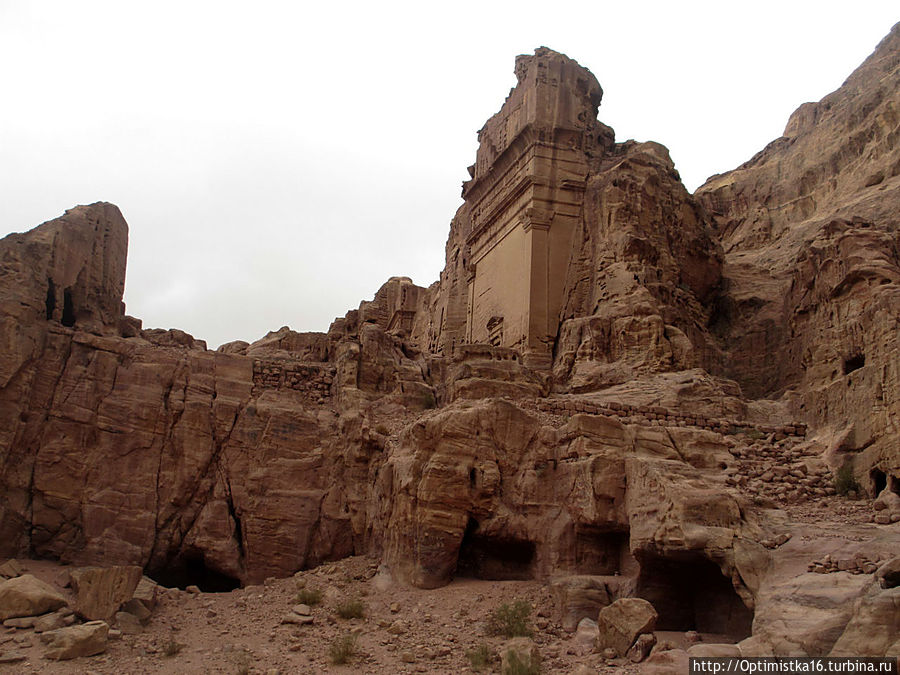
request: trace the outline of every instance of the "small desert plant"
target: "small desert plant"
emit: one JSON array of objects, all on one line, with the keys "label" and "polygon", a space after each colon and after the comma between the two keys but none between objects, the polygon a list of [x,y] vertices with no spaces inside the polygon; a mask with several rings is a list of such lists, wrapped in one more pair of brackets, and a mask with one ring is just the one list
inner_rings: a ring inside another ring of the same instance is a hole
[{"label": "small desert plant", "polygon": [[846,496],[852,491],[859,491],[859,486],[853,473],[852,465],[849,462],[844,464],[836,471],[834,479],[834,488],[837,493],[842,496]]},{"label": "small desert plant", "polygon": [[486,644],[482,643],[476,647],[466,652],[466,656],[472,668],[477,671],[487,668],[491,662],[491,653],[489,648]]},{"label": "small desert plant", "polygon": [[322,600],[322,590],[315,588],[304,588],[299,589],[295,597],[295,601],[298,603],[314,606],[320,604]]},{"label": "small desert plant", "polygon": [[511,604],[505,603],[494,610],[489,617],[486,624],[486,630],[489,635],[501,635],[508,638],[517,637],[529,637],[533,634],[529,624],[529,617],[531,610],[530,604],[524,600],[517,600]]},{"label": "small desert plant", "polygon": [[338,603],[335,609],[338,616],[343,619],[363,618],[365,611],[364,603],[358,598],[344,600]]},{"label": "small desert plant", "polygon": [[184,645],[176,641],[174,636],[170,636],[169,640],[166,643],[163,647],[163,655],[166,657],[174,657],[183,649]]},{"label": "small desert plant", "polygon": [[249,675],[251,668],[251,661],[250,656],[245,653],[240,655],[237,659],[236,670],[236,675]]},{"label": "small desert plant", "polygon": [[519,657],[518,653],[510,649],[506,653],[506,661],[502,671],[502,675],[538,675],[540,671],[539,663],[532,662],[529,660],[524,660]]},{"label": "small desert plant", "polygon": [[390,431],[386,425],[382,424],[378,424],[375,428],[375,431],[380,434],[386,436],[390,436]]},{"label": "small desert plant", "polygon": [[761,440],[766,437],[763,432],[756,428],[751,427],[744,432],[746,437],[752,440]]},{"label": "small desert plant", "polygon": [[329,648],[329,656],[332,664],[337,665],[345,664],[353,657],[356,652],[356,642],[357,636],[353,634],[346,634],[336,638],[331,644]]}]

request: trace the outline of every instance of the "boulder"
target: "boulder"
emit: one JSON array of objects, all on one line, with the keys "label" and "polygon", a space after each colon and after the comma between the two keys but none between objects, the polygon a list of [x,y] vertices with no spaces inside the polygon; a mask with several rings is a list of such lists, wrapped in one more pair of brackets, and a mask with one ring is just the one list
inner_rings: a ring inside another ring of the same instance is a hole
[{"label": "boulder", "polygon": [[126,635],[138,635],[143,633],[143,626],[139,618],[133,614],[124,611],[120,611],[115,613],[115,625],[117,630]]},{"label": "boulder", "polygon": [[64,628],[44,634],[43,640],[47,643],[47,648],[44,654],[45,658],[53,660],[67,660],[80,657],[96,655],[105,652],[107,648],[109,625],[102,621],[91,621],[84,624],[76,625]]},{"label": "boulder", "polygon": [[596,645],[599,634],[599,629],[597,624],[593,619],[585,618],[579,622],[576,630],[571,642],[572,648],[577,655],[584,655],[592,653]]},{"label": "boulder", "polygon": [[159,585],[154,581],[148,577],[142,576],[135,589],[132,598],[139,601],[151,612],[155,609],[158,600]]},{"label": "boulder", "polygon": [[66,605],[66,598],[54,588],[30,574],[26,574],[0,583],[0,620],[17,617],[37,616],[57,609]]},{"label": "boulder", "polygon": [[136,566],[116,566],[112,567],[92,567],[76,569],[70,572],[73,589],[76,593],[75,611],[80,616],[89,620],[108,620],[112,618],[121,605],[131,599],[142,575],[141,567]]},{"label": "boulder", "polygon": [[596,617],[600,609],[610,604],[612,600],[607,585],[603,579],[595,576],[580,575],[554,579],[551,584],[551,591],[563,630],[574,631],[582,619]]},{"label": "boulder", "polygon": [[600,611],[597,622],[599,628],[598,649],[602,650],[608,648],[615,649],[617,656],[624,657],[639,635],[652,632],[655,628],[658,615],[652,605],[645,600],[638,598],[623,598],[614,602]]},{"label": "boulder", "polygon": [[21,565],[14,559],[9,559],[0,565],[0,577],[5,578],[13,578],[22,575],[24,571]]},{"label": "boulder", "polygon": [[900,587],[895,587],[865,596],[858,602],[854,613],[843,632],[831,651],[830,656],[886,656],[900,633]]},{"label": "boulder", "polygon": [[879,583],[882,588],[892,588],[900,586],[900,557],[896,557],[881,564],[875,572],[875,578]]},{"label": "boulder", "polygon": [[658,641],[653,633],[645,633],[640,635],[631,647],[627,651],[626,656],[629,660],[635,663],[639,663],[643,661],[650,655],[651,651]]},{"label": "boulder", "polygon": [[33,626],[35,633],[43,633],[63,628],[67,625],[66,620],[66,615],[61,612],[54,612],[37,618]]}]

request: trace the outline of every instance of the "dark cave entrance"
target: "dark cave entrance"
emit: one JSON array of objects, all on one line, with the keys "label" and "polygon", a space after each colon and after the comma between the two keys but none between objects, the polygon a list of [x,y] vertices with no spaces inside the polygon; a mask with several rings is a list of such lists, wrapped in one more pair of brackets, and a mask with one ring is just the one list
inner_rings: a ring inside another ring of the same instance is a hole
[{"label": "dark cave entrance", "polygon": [[52,320],[56,305],[56,296],[55,285],[52,279],[48,279],[48,289],[45,302],[46,316],[46,320]]},{"label": "dark cave entrance", "polygon": [[876,497],[887,487],[887,477],[885,473],[879,469],[874,468],[870,470],[870,478],[873,491],[873,496]]},{"label": "dark cave entrance", "polygon": [[578,574],[601,575],[615,575],[621,572],[623,555],[627,555],[629,537],[628,532],[620,532],[604,530],[595,526],[583,525],[577,525],[575,532],[575,570]]},{"label": "dark cave entrance", "polygon": [[873,491],[873,497],[877,497],[885,488],[889,488],[891,492],[900,495],[900,478],[887,474],[878,468],[874,468],[869,471],[870,485]]},{"label": "dark cave entrance", "polygon": [[217,570],[207,565],[202,551],[196,550],[190,550],[173,559],[167,566],[148,572],[148,576],[164,587],[179,588],[183,590],[188,586],[195,585],[203,592],[209,593],[228,592],[241,587],[240,580]]},{"label": "dark cave entrance", "polygon": [[659,616],[657,626],[658,630],[686,631],[690,630],[725,635],[737,641],[750,636],[753,618],[753,613],[743,602],[736,592],[730,580],[723,575],[717,565],[702,556],[692,555],[677,559],[645,554],[639,557],[640,567],[636,595],[649,601],[657,611]]},{"label": "dark cave entrance", "polygon": [[70,289],[64,289],[64,295],[63,310],[61,319],[60,321],[63,326],[72,327],[75,325],[75,314],[73,298]]},{"label": "dark cave entrance", "polygon": [[465,531],[459,551],[456,572],[456,576],[490,580],[527,580],[533,578],[533,566],[535,555],[535,546],[533,542],[520,539],[492,536],[478,533],[479,525],[475,519],[470,518]]},{"label": "dark cave entrance", "polygon": [[865,365],[865,354],[855,354],[845,359],[843,363],[843,372],[845,375],[861,368]]}]

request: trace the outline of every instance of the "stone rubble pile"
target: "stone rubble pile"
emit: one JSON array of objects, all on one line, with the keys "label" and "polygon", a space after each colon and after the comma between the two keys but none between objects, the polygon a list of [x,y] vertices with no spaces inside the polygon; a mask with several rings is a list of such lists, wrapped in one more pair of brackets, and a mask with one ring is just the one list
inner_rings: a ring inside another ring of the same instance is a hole
[{"label": "stone rubble pile", "polygon": [[140,568],[133,566],[79,568],[71,570],[67,579],[58,580],[57,585],[71,586],[76,596],[71,604],[60,589],[24,572],[21,564],[12,559],[0,565],[3,575],[11,577],[0,582],[0,613],[6,633],[0,641],[0,664],[19,663],[28,658],[24,650],[37,645],[44,645],[43,657],[52,660],[67,660],[106,652],[108,641],[124,634],[138,634],[149,621],[156,604],[158,585],[140,574]]},{"label": "stone rubble pile", "polygon": [[878,570],[881,559],[879,558],[873,560],[868,558],[865,553],[859,552],[852,558],[836,558],[829,554],[818,560],[812,562],[807,566],[807,571],[822,574],[840,572],[848,572],[855,575],[864,574],[873,574]]},{"label": "stone rubble pile", "polygon": [[779,503],[797,503],[835,495],[833,472],[819,460],[819,455],[814,449],[800,445],[792,437],[774,441],[758,441],[742,447],[733,448],[732,453],[738,460],[736,464],[726,469],[726,485],[739,487],[753,494],[769,498]]}]

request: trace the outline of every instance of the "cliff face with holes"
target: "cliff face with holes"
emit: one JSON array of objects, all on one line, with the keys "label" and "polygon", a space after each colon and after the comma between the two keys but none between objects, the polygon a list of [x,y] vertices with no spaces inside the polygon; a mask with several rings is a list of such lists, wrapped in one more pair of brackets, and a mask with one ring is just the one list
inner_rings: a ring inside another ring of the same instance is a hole
[{"label": "cliff face with holes", "polygon": [[821,427],[829,427],[836,433],[835,450],[848,454],[862,480],[873,467],[897,475],[900,470],[900,330],[900,208],[900,28],[895,27],[874,52],[837,90],[817,103],[803,104],[791,117],[782,136],[736,170],[711,178],[696,194],[711,215],[725,254],[723,293],[716,299],[712,324],[728,356],[725,372],[741,383],[746,393],[754,397],[788,394],[798,415]]},{"label": "cliff face with holes", "polygon": [[[662,630],[708,630],[746,641],[746,654],[828,654],[873,590],[870,581],[848,578],[900,547],[900,456],[898,452],[900,296],[898,72],[900,34],[897,27],[836,93],[799,109],[780,138],[745,165],[688,194],[663,145],[620,141],[596,117],[602,91],[591,73],[546,47],[516,60],[517,87],[479,135],[482,144],[449,235],[442,277],[427,290],[397,276],[322,333],[299,334],[285,327],[252,343],[234,342],[213,351],[183,331],[145,329],[122,306],[128,226],[115,206],[78,206],[60,218],[0,242],[0,556],[31,555],[87,564],[134,563],[166,584],[198,583],[214,590],[288,573],[357,552],[380,556],[397,579],[425,587],[441,586],[460,574],[492,579],[552,578],[563,625],[572,627],[618,597],[639,595],[656,605]],[[860,522],[819,523],[835,495],[834,474],[849,461],[863,495],[885,492]],[[829,586],[813,573],[833,570],[810,559],[827,551],[855,561]]]}]

